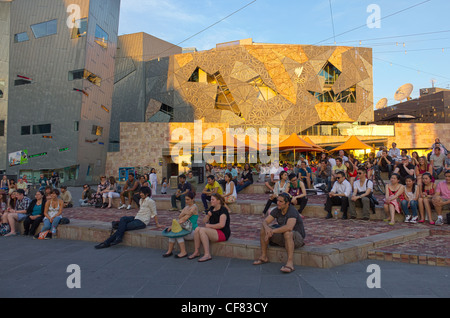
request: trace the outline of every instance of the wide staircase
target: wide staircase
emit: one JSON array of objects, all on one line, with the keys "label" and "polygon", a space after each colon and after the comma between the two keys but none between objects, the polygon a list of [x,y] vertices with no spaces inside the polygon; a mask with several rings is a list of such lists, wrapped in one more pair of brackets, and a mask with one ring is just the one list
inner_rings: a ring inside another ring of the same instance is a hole
[{"label": "wide staircase", "polygon": [[[418,224],[404,223],[404,215],[396,214],[396,225],[389,225],[381,220],[385,218],[381,194],[376,194],[380,204],[371,215],[369,221],[361,221],[361,211],[357,208],[358,220],[342,220],[340,211],[337,219],[325,219],[324,204],[327,196],[308,193],[308,204],[303,212],[306,233],[305,246],[294,251],[294,265],[327,268],[362,260],[370,259],[442,266],[450,266],[450,253],[448,248],[450,241],[450,227],[446,224],[439,227],[426,223]],[[213,256],[219,256],[246,259],[250,261],[257,259],[260,255],[259,233],[263,219],[262,212],[269,196],[263,183],[255,183],[238,194],[238,202],[229,205],[232,235],[227,242],[213,243],[210,247]],[[113,209],[104,209],[89,207],[79,207],[64,210],[64,215],[71,220],[70,224],[58,226],[58,238],[63,239],[102,242],[111,234],[111,221],[126,215],[134,216],[137,211],[135,203],[131,210],[118,210],[119,200],[115,199]],[[163,252],[167,249],[168,239],[161,234],[162,228],[157,228],[153,219],[147,229],[126,232],[122,245],[159,249]],[[178,215],[179,211],[169,211],[171,204],[169,195],[154,195],[158,213],[158,220],[161,225],[168,226]],[[282,263],[286,261],[286,252],[283,247],[269,246],[269,261]],[[200,212],[199,224],[202,226],[203,206],[198,193],[196,201]],[[188,252],[193,252],[193,241],[186,241]],[[438,218],[434,212],[433,219]]]}]

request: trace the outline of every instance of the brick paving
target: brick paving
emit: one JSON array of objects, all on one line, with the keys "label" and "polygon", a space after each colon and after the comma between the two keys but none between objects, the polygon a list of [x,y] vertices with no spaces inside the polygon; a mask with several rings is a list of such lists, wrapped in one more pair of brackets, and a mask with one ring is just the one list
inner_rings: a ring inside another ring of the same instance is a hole
[{"label": "brick paving", "polygon": [[[420,224],[396,223],[393,227],[382,221],[342,220],[326,220],[322,218],[305,217],[304,222],[307,235],[305,242],[308,246],[324,246],[330,244],[339,243],[405,228],[430,229],[430,236],[400,244],[393,245],[376,250],[378,257],[387,260],[395,260],[391,255],[415,255],[418,261],[419,256],[432,257],[438,257],[450,266],[450,253],[448,249],[450,241],[450,227],[446,225],[438,227],[426,223]],[[94,207],[76,207],[64,210],[64,216],[74,219],[110,222],[118,219],[122,216],[135,216],[137,209],[125,210],[92,208]],[[247,240],[259,240],[259,230],[262,219],[261,215],[231,214],[231,221],[232,237]],[[178,212],[163,210],[158,210],[158,218],[161,225],[166,226],[170,225],[172,220],[178,216]],[[268,194],[238,194],[238,200],[255,200],[255,202],[266,202]],[[326,197],[315,195],[309,195],[309,204],[323,204]],[[168,195],[154,195],[154,201],[163,198],[167,199]],[[148,229],[159,230],[152,220]],[[377,196],[381,203],[382,196]],[[198,222],[202,224],[201,217]]]}]

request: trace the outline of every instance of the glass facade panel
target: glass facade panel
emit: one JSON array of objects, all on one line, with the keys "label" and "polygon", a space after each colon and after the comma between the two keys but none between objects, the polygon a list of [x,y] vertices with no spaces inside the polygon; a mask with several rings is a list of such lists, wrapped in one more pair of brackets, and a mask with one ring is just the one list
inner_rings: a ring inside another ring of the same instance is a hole
[{"label": "glass facade panel", "polygon": [[17,43],[28,41],[29,39],[27,32],[24,32],[16,34],[14,36],[14,42]]},{"label": "glass facade panel", "polygon": [[74,22],[74,27],[72,30],[72,34],[71,38],[74,39],[86,36],[87,32],[87,28],[88,24],[87,22],[87,18],[82,18],[84,19],[76,20]]},{"label": "glass facade panel", "polygon": [[102,136],[103,131],[103,127],[98,126],[94,125],[92,126],[92,130],[91,132],[93,135]]},{"label": "glass facade panel", "polygon": [[104,48],[107,48],[108,44],[108,37],[109,39],[108,33],[105,32],[102,28],[97,25],[96,24],[95,41],[97,43]]},{"label": "glass facade panel", "polygon": [[45,22],[33,25],[31,25],[31,28],[36,39],[39,38],[52,35],[57,34],[57,19]]},{"label": "glass facade panel", "polygon": [[33,125],[33,134],[44,134],[51,133],[51,124],[45,124],[41,125]]},{"label": "glass facade panel", "polygon": [[4,120],[0,120],[0,137],[3,137],[5,134],[5,122]]}]

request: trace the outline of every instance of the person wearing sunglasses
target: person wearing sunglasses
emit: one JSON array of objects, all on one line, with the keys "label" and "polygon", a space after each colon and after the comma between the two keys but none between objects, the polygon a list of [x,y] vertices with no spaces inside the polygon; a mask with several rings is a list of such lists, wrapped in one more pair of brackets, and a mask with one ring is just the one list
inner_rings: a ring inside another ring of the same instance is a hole
[{"label": "person wearing sunglasses", "polygon": [[371,208],[370,196],[373,191],[373,182],[367,179],[366,176],[367,172],[365,168],[359,167],[357,173],[357,180],[353,184],[353,194],[349,203],[349,215],[351,219],[356,219],[356,206],[361,204],[362,208],[362,220],[370,220],[370,206]]},{"label": "person wearing sunglasses", "polygon": [[341,212],[343,212],[342,219],[347,219],[347,212],[349,204],[349,199],[352,193],[352,189],[349,181],[345,177],[345,172],[341,171],[338,171],[335,178],[336,180],[331,191],[328,195],[325,205],[325,210],[327,213],[326,219],[329,219],[333,217],[331,212],[333,205],[337,205],[341,206]]}]

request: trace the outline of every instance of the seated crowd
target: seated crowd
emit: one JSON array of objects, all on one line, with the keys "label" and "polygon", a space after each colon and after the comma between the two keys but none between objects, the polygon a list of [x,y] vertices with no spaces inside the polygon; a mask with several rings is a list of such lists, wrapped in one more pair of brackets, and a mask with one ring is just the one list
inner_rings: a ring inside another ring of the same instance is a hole
[{"label": "seated crowd", "polygon": [[[275,161],[270,166],[245,164],[242,170],[230,164],[224,169],[207,164],[205,169],[206,181],[204,188],[199,191],[204,210],[203,227],[198,224],[199,212],[195,200],[197,192],[198,182],[191,171],[178,177],[178,187],[171,197],[172,211],[180,211],[178,218],[162,232],[169,238],[168,250],[163,257],[172,256],[175,243],[180,245],[180,253],[175,257],[193,259],[198,257],[200,262],[212,260],[209,243],[227,241],[231,235],[230,222],[230,205],[238,201],[238,193],[253,183],[255,179],[266,187],[269,197],[262,212],[264,216],[260,231],[261,255],[253,264],[258,265],[268,262],[267,247],[269,243],[285,247],[288,254],[287,262],[280,271],[288,273],[293,271],[293,250],[304,245],[305,232],[302,213],[308,203],[308,193],[326,192],[325,203],[326,219],[333,218],[333,206],[340,206],[343,220],[357,218],[356,207],[362,207],[362,220],[370,220],[370,210],[374,211],[377,201],[373,194],[374,188],[373,180],[374,174],[383,171],[388,172],[390,180],[385,189],[384,210],[388,218],[384,219],[392,226],[395,222],[395,213],[405,213],[405,222],[424,223],[426,215],[430,224],[443,225],[442,210],[450,207],[450,154],[443,158],[439,144],[435,145],[429,161],[425,156],[419,157],[414,152],[410,158],[405,151],[398,151],[394,142],[392,150],[382,149],[376,157],[372,152],[365,163],[360,163],[352,154],[347,156],[342,150],[335,158],[323,153],[316,160],[302,158],[294,165]],[[17,235],[16,222],[23,221],[24,234],[38,237],[43,231],[55,238],[64,208],[73,207],[72,196],[65,185],[58,190],[44,180],[32,201],[27,195],[26,190],[3,178],[0,191],[1,233],[6,236]],[[158,221],[156,206],[151,194],[156,192],[156,176],[146,175],[135,177],[130,173],[123,187],[119,186],[114,177],[102,176],[96,190],[85,184],[79,201],[81,206],[94,205],[99,208],[112,208],[114,198],[121,199],[119,209],[132,209],[133,201],[139,210],[135,216],[124,216],[117,222],[116,231],[105,241],[95,246],[98,250],[121,243],[125,232],[145,228],[153,218],[157,227],[162,228]],[[195,251],[190,255],[186,251],[185,240],[194,240]],[[161,184],[161,194],[167,194],[168,184],[165,178]],[[433,222],[431,211],[433,207],[439,217]],[[444,170],[445,180],[438,183],[439,174]],[[40,222],[44,222],[41,233],[35,234]],[[204,255],[200,256],[200,247],[203,247]],[[177,206],[177,200],[181,205],[181,211]],[[277,206],[270,210],[272,203]]]}]

